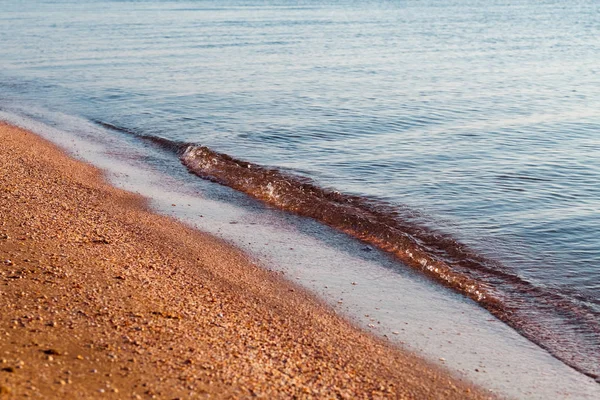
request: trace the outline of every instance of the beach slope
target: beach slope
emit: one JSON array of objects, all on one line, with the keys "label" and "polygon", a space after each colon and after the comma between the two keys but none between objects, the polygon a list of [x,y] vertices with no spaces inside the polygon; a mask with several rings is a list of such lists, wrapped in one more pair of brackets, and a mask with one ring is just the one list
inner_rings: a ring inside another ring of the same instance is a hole
[{"label": "beach slope", "polygon": [[0,399],[21,397],[74,399],[97,398],[290,398],[417,398],[479,399],[490,396],[435,366],[354,328],[306,292],[282,279],[278,274],[261,269],[236,248],[164,216],[151,213],[142,198],[107,185],[98,169],[70,158],[53,145],[27,131],[0,123],[0,354]]}]

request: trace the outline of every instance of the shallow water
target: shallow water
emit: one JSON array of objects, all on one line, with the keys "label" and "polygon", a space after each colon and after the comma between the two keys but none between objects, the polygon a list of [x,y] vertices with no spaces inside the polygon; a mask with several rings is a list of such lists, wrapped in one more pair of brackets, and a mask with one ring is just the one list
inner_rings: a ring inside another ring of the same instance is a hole
[{"label": "shallow water", "polygon": [[[207,146],[213,151],[300,178],[311,178],[316,186],[359,198],[386,210],[386,223],[398,227],[434,262],[443,262],[454,273],[471,280],[494,301],[495,314],[569,364],[592,376],[600,374],[600,194],[600,48],[600,4],[592,0],[566,4],[548,1],[413,1],[409,2],[321,1],[298,2],[234,1],[31,1],[24,4],[0,0],[0,107],[36,118],[38,107],[121,128],[97,130],[98,135],[145,135]],[[223,182],[204,170],[199,175]],[[161,162],[150,158],[146,161],[160,168]]]}]

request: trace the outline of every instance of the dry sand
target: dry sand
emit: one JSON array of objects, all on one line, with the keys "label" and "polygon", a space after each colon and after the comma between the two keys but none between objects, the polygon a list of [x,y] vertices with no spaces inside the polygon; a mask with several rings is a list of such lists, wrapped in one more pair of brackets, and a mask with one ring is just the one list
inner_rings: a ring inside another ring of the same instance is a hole
[{"label": "dry sand", "polygon": [[67,157],[53,145],[28,132],[0,123],[0,398],[49,398],[72,399],[101,398],[291,398],[436,398],[477,399],[489,397],[484,391],[464,383],[447,372],[357,329],[339,317],[312,296],[273,273],[257,267],[243,253],[217,239],[148,210],[143,199],[107,185],[98,169]]}]

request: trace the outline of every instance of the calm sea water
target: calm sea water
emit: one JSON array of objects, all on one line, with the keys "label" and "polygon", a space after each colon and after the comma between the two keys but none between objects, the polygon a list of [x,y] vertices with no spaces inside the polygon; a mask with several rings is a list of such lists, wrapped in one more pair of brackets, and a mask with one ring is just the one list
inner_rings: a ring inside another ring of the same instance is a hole
[{"label": "calm sea water", "polygon": [[[418,1],[76,1],[44,0],[17,2],[0,0],[0,109],[18,105],[44,107],[118,127],[137,134],[208,146],[211,150],[297,176],[310,178],[319,186],[378,203],[407,223],[470,251],[452,267],[482,283],[499,301],[504,320],[569,364],[593,376],[600,375],[600,73],[600,3],[596,1]],[[474,258],[489,271],[469,273],[466,258]]]}]

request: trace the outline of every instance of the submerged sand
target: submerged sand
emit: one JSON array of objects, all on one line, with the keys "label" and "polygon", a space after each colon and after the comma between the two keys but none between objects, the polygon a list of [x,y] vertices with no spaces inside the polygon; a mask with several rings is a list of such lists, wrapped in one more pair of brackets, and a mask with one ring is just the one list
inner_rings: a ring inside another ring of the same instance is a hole
[{"label": "submerged sand", "polygon": [[28,132],[0,123],[0,398],[179,398],[416,398],[481,399],[489,396],[434,365],[357,329],[303,290],[282,279],[278,274],[261,269],[240,251],[215,238],[192,229],[169,218],[151,213],[142,198],[108,185],[96,168],[70,158],[51,144]]}]

